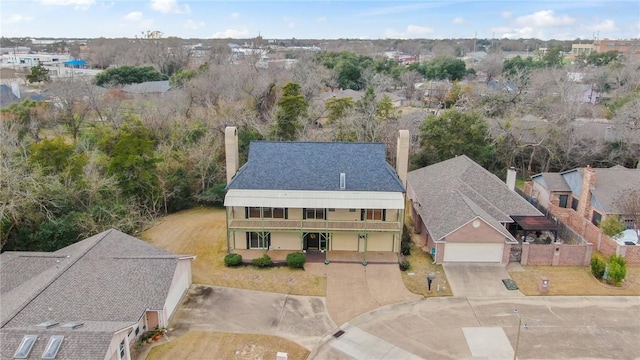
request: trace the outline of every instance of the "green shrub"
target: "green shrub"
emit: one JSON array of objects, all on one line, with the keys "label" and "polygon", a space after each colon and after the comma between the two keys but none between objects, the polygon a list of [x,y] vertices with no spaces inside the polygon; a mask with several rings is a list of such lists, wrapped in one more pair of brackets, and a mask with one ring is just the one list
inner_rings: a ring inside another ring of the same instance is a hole
[{"label": "green shrub", "polygon": [[618,286],[621,282],[626,276],[626,261],[623,257],[617,256],[614,253],[610,258],[607,271],[607,278],[608,282],[614,285]]},{"label": "green shrub", "polygon": [[401,271],[405,271],[409,269],[410,267],[410,262],[408,260],[404,260],[400,262],[399,265]]},{"label": "green shrub", "polygon": [[296,253],[291,253],[287,255],[286,259],[286,263],[288,267],[293,268],[304,268],[304,265],[306,261],[306,258],[304,254],[299,252],[294,252]]},{"label": "green shrub", "polygon": [[232,253],[225,256],[224,261],[225,265],[229,267],[233,267],[238,266],[242,264],[242,256],[239,254]]},{"label": "green shrub", "polygon": [[605,220],[600,222],[599,226],[603,233],[611,237],[613,237],[621,233],[626,229],[626,224],[616,215],[609,215]]},{"label": "green shrub", "polygon": [[602,279],[604,275],[606,267],[606,263],[604,259],[600,256],[596,255],[594,255],[591,260],[591,271],[594,276],[598,279]]},{"label": "green shrub", "polygon": [[404,225],[401,240],[401,254],[405,256],[406,256],[410,255],[411,251],[411,247],[412,241],[410,235],[409,230],[406,225]]},{"label": "green shrub", "polygon": [[269,267],[273,265],[273,262],[271,258],[266,254],[265,253],[262,257],[253,259],[252,264],[259,267]]}]

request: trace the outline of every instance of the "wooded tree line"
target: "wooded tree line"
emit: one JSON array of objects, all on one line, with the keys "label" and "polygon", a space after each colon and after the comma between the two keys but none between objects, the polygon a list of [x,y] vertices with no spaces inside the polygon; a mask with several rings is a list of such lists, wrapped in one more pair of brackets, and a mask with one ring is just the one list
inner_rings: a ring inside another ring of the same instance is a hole
[{"label": "wooded tree line", "polygon": [[[199,205],[220,205],[224,194],[224,128],[229,125],[238,126],[241,158],[245,162],[251,140],[354,141],[387,143],[390,161],[394,161],[395,140],[398,129],[409,129],[414,136],[411,163],[416,168],[465,153],[498,175],[510,166],[533,172],[563,170],[578,166],[634,165],[640,155],[637,142],[625,139],[612,142],[595,141],[578,133],[572,125],[578,117],[607,117],[631,130],[639,128],[638,63],[617,59],[605,64],[584,64],[585,81],[608,91],[607,105],[593,105],[574,100],[566,68],[562,63],[537,59],[516,59],[503,62],[495,53],[469,70],[453,57],[439,57],[408,68],[391,61],[351,53],[342,52],[300,57],[292,69],[277,68],[259,69],[253,61],[230,63],[228,57],[212,54],[205,65],[189,68],[184,61],[148,57],[130,65],[137,71],[149,65],[157,72],[170,77],[174,89],[159,96],[134,96],[124,93],[119,86],[124,80],[104,82],[112,87],[97,87],[92,80],[77,78],[46,83],[45,92],[52,100],[48,102],[23,101],[3,109],[0,131],[0,225],[3,250],[54,250],[111,227],[133,234],[156,216]],[[453,80],[443,103],[447,109],[412,108],[410,114],[403,114],[383,92],[398,90],[420,99],[422,95],[413,84],[431,79]],[[363,89],[360,98],[331,98],[319,102],[319,94],[339,88]],[[543,125],[527,129],[524,115],[535,115],[544,120]],[[160,40],[148,33],[145,45],[153,48]],[[489,77],[504,87],[487,87]],[[458,80],[471,80],[465,85]]]}]

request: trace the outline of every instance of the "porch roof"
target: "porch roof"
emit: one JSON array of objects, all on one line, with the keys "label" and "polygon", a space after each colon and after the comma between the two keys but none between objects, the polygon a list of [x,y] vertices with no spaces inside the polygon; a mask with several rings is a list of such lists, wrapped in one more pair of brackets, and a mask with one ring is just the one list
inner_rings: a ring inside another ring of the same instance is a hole
[{"label": "porch roof", "polygon": [[547,218],[543,216],[512,216],[512,218],[523,230],[528,231],[557,231],[558,227],[556,223]]},{"label": "porch roof", "polygon": [[404,209],[405,202],[403,194],[399,192],[346,191],[316,191],[294,190],[263,190],[229,189],[225,197],[224,206],[261,207],[292,208],[303,208],[374,209]]}]

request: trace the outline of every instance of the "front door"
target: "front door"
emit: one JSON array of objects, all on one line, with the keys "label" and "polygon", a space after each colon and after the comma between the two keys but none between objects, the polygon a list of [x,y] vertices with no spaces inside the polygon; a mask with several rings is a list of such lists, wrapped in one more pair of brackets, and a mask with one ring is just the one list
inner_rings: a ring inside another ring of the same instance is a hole
[{"label": "front door", "polygon": [[307,233],[304,238],[304,250],[319,250],[320,248],[320,234],[318,233]]}]

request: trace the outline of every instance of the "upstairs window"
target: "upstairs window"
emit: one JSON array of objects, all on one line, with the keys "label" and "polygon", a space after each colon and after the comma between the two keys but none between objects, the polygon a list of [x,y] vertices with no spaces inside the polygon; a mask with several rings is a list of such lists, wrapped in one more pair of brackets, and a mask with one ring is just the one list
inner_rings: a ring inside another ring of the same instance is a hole
[{"label": "upstairs window", "polygon": [[245,212],[246,218],[250,218],[281,219],[286,219],[288,214],[287,209],[283,208],[279,208],[265,207],[264,208],[258,207],[246,207]]},{"label": "upstairs window", "polygon": [[305,208],[303,212],[303,218],[306,219],[316,219],[325,220],[326,218],[325,208]]},{"label": "upstairs window", "polygon": [[384,209],[363,209],[361,213],[361,220],[370,220],[385,221],[386,215],[386,210]]}]

